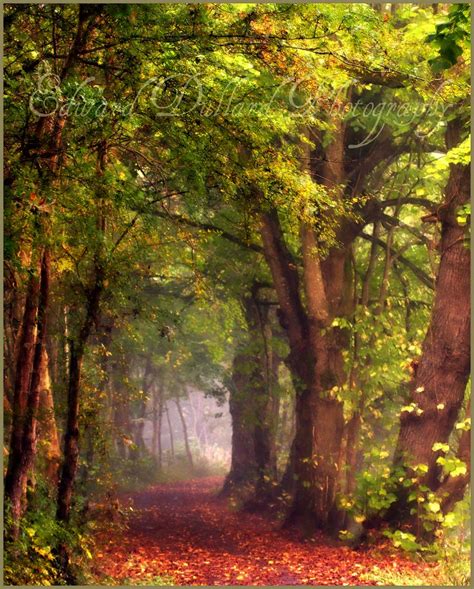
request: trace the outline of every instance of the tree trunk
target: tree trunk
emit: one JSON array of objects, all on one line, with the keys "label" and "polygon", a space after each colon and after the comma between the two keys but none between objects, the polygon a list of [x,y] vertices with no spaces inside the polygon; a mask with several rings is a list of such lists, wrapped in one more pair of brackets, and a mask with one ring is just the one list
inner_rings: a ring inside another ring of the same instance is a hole
[{"label": "tree trunk", "polygon": [[162,426],[163,404],[163,386],[160,382],[158,388],[154,387],[152,397],[152,419],[153,423],[152,438],[152,454],[155,458],[156,464],[160,471],[162,468]]},{"label": "tree trunk", "polygon": [[273,349],[273,332],[269,306],[259,293],[258,285],[254,284],[250,298],[244,299],[244,305],[249,337],[248,348],[248,361],[247,370],[250,374],[247,393],[247,406],[253,414],[248,416],[250,423],[253,427],[254,457],[257,474],[255,489],[255,496],[246,507],[266,506],[271,500],[274,489],[273,484],[277,478],[276,451],[276,431],[278,415],[278,362]]},{"label": "tree trunk", "polygon": [[[411,402],[415,404],[413,412],[401,411],[400,430],[395,455],[395,464],[410,467],[420,464],[426,465],[428,471],[419,479],[419,484],[424,484],[434,491],[440,486],[441,467],[436,461],[440,454],[431,449],[436,442],[447,443],[462,405],[470,372],[470,251],[466,242],[468,229],[457,222],[458,209],[469,202],[470,192],[470,166],[451,164],[449,178],[445,193],[444,203],[438,209],[437,213],[441,226],[440,260],[436,284],[435,299],[429,327],[423,345],[422,355],[411,383]],[[410,519],[406,497],[408,492],[401,492],[399,500],[390,511],[391,517],[398,521]],[[460,142],[462,124],[458,119],[448,123],[447,136],[448,150]]]},{"label": "tree trunk", "polygon": [[17,535],[19,522],[21,515],[21,502],[22,490],[20,473],[21,469],[23,434],[27,397],[30,384],[33,365],[34,352],[40,282],[39,273],[33,272],[30,277],[26,296],[17,361],[13,395],[12,420],[9,456],[5,484],[5,497],[10,503],[11,515],[14,523],[13,536]]},{"label": "tree trunk", "polygon": [[326,299],[320,306],[317,299],[325,294],[319,262],[315,257],[313,237],[307,228],[302,229],[302,239],[306,240],[305,293],[307,297],[307,312],[303,308],[300,297],[298,276],[286,245],[276,215],[263,215],[262,234],[266,258],[271,270],[280,305],[280,320],[288,335],[290,350],[288,361],[295,385],[296,395],[296,432],[292,449],[294,488],[293,502],[286,524],[303,524],[309,533],[316,527],[325,527],[335,498],[340,438],[342,423],[342,408],[336,400],[321,397],[321,393],[337,384],[332,377],[330,364],[334,353],[329,350],[329,337],[320,335],[320,326],[327,323],[328,308]]},{"label": "tree trunk", "polygon": [[71,509],[73,489],[77,470],[79,451],[79,401],[82,365],[85,351],[85,347],[90,335],[93,325],[96,321],[99,310],[100,299],[103,288],[104,273],[101,267],[97,266],[94,286],[89,293],[85,318],[79,334],[77,340],[70,343],[70,361],[67,406],[67,418],[64,443],[64,456],[58,488],[57,507],[57,519],[65,522],[69,521]]},{"label": "tree trunk", "polygon": [[192,455],[190,447],[187,427],[183,411],[178,396],[175,401],[180,419],[182,424],[184,442],[187,459],[189,464],[192,470],[194,468]]},{"label": "tree trunk", "polygon": [[[39,386],[41,378],[42,349],[44,342],[45,317],[40,316],[43,312],[43,302],[38,303],[39,278],[33,275],[30,279],[26,298],[20,345],[15,381],[12,436],[9,463],[5,485],[5,493],[11,503],[13,519],[18,521],[21,509],[21,481],[26,479],[26,473],[34,458],[36,439],[36,421],[39,398]],[[54,154],[41,159],[53,178],[57,172],[65,118],[57,113],[53,116],[40,118],[34,129],[34,139],[44,150]],[[80,6],[76,37],[69,51],[60,76],[61,81],[68,75],[88,37],[92,27],[84,27],[89,17],[92,23],[101,9],[92,9]],[[48,300],[49,276],[49,253],[46,248],[41,257],[41,275],[46,274],[43,292],[39,294],[40,298],[45,297],[44,314]],[[34,353],[36,314],[38,310],[38,330]],[[15,179],[11,176],[8,180],[10,187]],[[22,160],[30,155],[26,151],[22,155]]]},{"label": "tree trunk", "polygon": [[236,353],[233,362],[233,371],[229,397],[229,410],[231,415],[232,427],[231,466],[220,495],[226,496],[237,490],[239,492],[254,484],[257,474],[257,469],[255,453],[254,434],[255,423],[253,421],[252,409],[250,407],[251,400],[249,364],[252,360],[244,348]]},{"label": "tree trunk", "polygon": [[170,439],[171,460],[171,462],[173,462],[175,457],[174,440],[174,435],[172,426],[169,414],[169,410],[167,405],[166,407],[166,413],[168,428]]},{"label": "tree trunk", "polygon": [[[93,256],[93,273],[91,284],[86,293],[87,299],[84,319],[76,340],[71,339],[69,352],[70,358],[67,403],[67,417],[64,441],[64,456],[58,488],[56,517],[58,521],[69,522],[70,516],[74,484],[77,472],[79,453],[79,403],[82,366],[87,343],[93,327],[97,323],[100,309],[100,300],[104,289],[105,273],[103,262],[103,239],[105,232],[105,217],[102,210],[102,194],[99,181],[97,191],[99,212],[97,216],[97,228],[101,238]],[[107,162],[107,145],[104,140],[97,148],[97,176],[99,180],[103,177]],[[66,546],[61,546],[60,551],[63,569],[69,576],[69,562]],[[89,14],[81,8],[80,15]]]},{"label": "tree trunk", "polygon": [[49,483],[55,488],[58,483],[58,474],[60,458],[60,446],[55,416],[54,403],[50,380],[48,364],[48,355],[45,347],[43,347],[40,388],[39,414],[38,425],[38,439],[44,445],[43,456],[45,464],[45,475]]},{"label": "tree trunk", "polygon": [[[331,391],[346,381],[342,352],[350,344],[345,331],[331,325],[333,317],[349,315],[353,307],[352,280],[350,272],[350,245],[343,242],[341,246],[333,247],[324,260],[320,258],[315,230],[306,220],[302,222],[300,236],[303,264],[304,307],[295,263],[285,243],[276,213],[263,214],[261,231],[265,256],[271,271],[280,306],[281,326],[286,329],[290,346],[289,363],[296,389],[296,432],[292,453],[294,462],[292,466],[295,481],[293,502],[286,524],[302,523],[309,533],[313,528],[329,528],[335,515],[335,502],[338,486],[344,424],[342,404]],[[343,177],[344,145],[344,123],[338,123],[335,138],[327,149],[321,177],[328,190],[334,193],[335,198],[340,198],[340,187]],[[311,159],[308,151],[306,161]],[[339,233],[344,230],[341,224]]]},{"label": "tree trunk", "polygon": [[[32,277],[25,307],[25,313],[23,327],[22,348],[25,352],[27,366],[21,363],[20,355],[15,389],[16,405],[16,421],[12,430],[11,450],[5,487],[6,497],[11,501],[11,512],[13,520],[12,537],[17,538],[21,513],[21,500],[26,485],[27,475],[33,464],[36,451],[37,437],[36,433],[38,408],[39,404],[43,350],[46,336],[46,317],[49,299],[50,263],[49,249],[45,248],[41,258],[40,273],[40,279]],[[34,331],[37,326],[36,343]],[[31,364],[31,380],[29,368]],[[34,352],[32,348],[34,343]]]},{"label": "tree trunk", "polygon": [[152,383],[153,376],[152,369],[151,356],[148,356],[146,362],[143,379],[142,388],[142,394],[138,403],[138,414],[135,427],[135,443],[137,450],[136,449],[137,456],[144,455],[146,448],[143,435],[145,424],[146,411],[148,398],[147,395]]},{"label": "tree trunk", "polygon": [[[454,477],[449,475],[444,479],[437,490],[437,494],[441,499],[441,505],[443,513],[447,513],[451,511],[456,503],[463,499],[466,489],[470,483],[470,469],[471,463],[470,459],[471,437],[471,429],[469,425],[469,428],[462,431],[458,445],[457,458],[463,462],[466,466],[466,473]],[[471,416],[471,402],[469,401],[466,411],[466,416]]]},{"label": "tree trunk", "polygon": [[[256,419],[256,425],[254,435],[255,456],[258,473],[258,478],[256,488],[256,498],[260,503],[264,502],[273,495],[275,483],[278,477],[277,468],[277,458],[276,437],[279,413],[278,374],[278,368],[280,360],[275,352],[270,349],[266,354],[267,358],[266,362],[270,364],[266,374],[264,394],[257,400]],[[268,326],[266,338],[270,340],[267,347],[271,347],[271,326]]]},{"label": "tree trunk", "polygon": [[157,448],[158,424],[158,416],[157,393],[156,389],[153,389],[152,394],[152,430],[151,451],[154,457],[156,462]]}]

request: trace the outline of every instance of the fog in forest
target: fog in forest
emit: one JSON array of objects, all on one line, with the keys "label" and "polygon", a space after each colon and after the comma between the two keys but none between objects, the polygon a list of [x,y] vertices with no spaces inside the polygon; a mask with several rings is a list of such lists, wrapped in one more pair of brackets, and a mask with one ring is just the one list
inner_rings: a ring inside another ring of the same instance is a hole
[{"label": "fog in forest", "polygon": [[[221,403],[214,398],[196,389],[188,387],[188,397],[179,401],[186,426],[188,440],[193,460],[199,464],[199,460],[204,460],[208,465],[224,470],[230,466],[231,437],[232,433],[228,402]],[[169,467],[174,461],[186,460],[186,439],[182,422],[176,402],[172,400],[168,400],[163,408],[161,424],[161,436],[162,462],[163,468]],[[158,457],[158,443],[154,446],[152,411],[150,407],[147,417],[143,421],[143,439],[147,449],[153,456]]]}]

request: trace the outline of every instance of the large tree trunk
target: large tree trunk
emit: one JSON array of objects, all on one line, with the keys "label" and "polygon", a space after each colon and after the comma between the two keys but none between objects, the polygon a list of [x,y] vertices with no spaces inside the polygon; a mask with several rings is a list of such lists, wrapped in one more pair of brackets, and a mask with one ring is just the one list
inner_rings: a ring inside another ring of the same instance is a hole
[{"label": "large tree trunk", "polygon": [[[445,193],[444,203],[438,209],[438,218],[441,224],[440,260],[436,285],[435,298],[430,324],[424,341],[422,355],[410,386],[411,400],[416,406],[412,412],[402,411],[400,419],[400,429],[395,455],[395,464],[410,467],[420,464],[426,465],[428,471],[419,479],[419,484],[427,485],[431,490],[436,490],[440,484],[441,467],[436,461],[440,454],[431,449],[436,442],[447,443],[463,402],[470,371],[470,250],[467,243],[468,229],[457,222],[458,209],[470,201],[470,166],[451,164],[449,178]],[[393,519],[400,521],[410,519],[407,492],[401,492],[400,499],[393,507],[390,514]],[[447,138],[448,150],[460,142],[462,124],[458,119],[448,123]]]},{"label": "large tree trunk", "polygon": [[273,484],[277,478],[276,449],[276,432],[278,416],[278,359],[273,349],[273,336],[272,319],[270,313],[270,307],[255,283],[250,297],[244,300],[244,304],[249,338],[248,344],[250,377],[249,388],[247,392],[247,403],[253,414],[248,418],[253,425],[254,458],[257,476],[255,483],[255,495],[246,506],[254,508],[268,504],[272,497],[274,490]]},{"label": "large tree trunk", "polygon": [[248,499],[247,507],[251,508],[267,503],[273,488],[272,483],[277,478],[275,438],[278,414],[278,360],[272,348],[272,330],[269,306],[265,301],[258,298],[259,285],[254,285],[251,295],[243,298],[243,305],[247,326],[247,334],[234,359],[232,384],[229,401],[233,429],[231,469],[227,477],[222,491],[224,495],[236,490]]},{"label": "large tree trunk", "polygon": [[[18,524],[21,514],[21,502],[22,490],[19,473],[22,454],[23,431],[28,391],[30,384],[34,353],[35,339],[40,281],[39,274],[33,272],[29,280],[22,323],[13,394],[12,417],[9,456],[5,484],[5,498],[10,502],[11,514],[14,523]],[[17,531],[13,530],[13,536],[19,530],[15,525]]]},{"label": "large tree trunk", "polygon": [[[459,501],[463,499],[466,490],[470,482],[470,465],[471,431],[470,427],[463,430],[459,440],[457,452],[457,458],[463,462],[466,466],[466,473],[456,476],[448,475],[441,483],[436,494],[440,497],[442,509],[445,514],[452,510],[455,504]],[[466,416],[471,416],[471,402],[469,401],[466,411]]]},{"label": "large tree trunk", "polygon": [[[49,298],[50,262],[49,249],[45,248],[41,258],[39,282],[37,277],[32,277],[25,307],[25,313],[23,325],[22,348],[25,352],[26,358],[20,355],[17,370],[17,380],[15,388],[15,409],[10,454],[5,487],[6,497],[10,500],[13,520],[12,534],[14,538],[18,535],[18,528],[21,515],[21,500],[26,484],[28,472],[33,464],[36,451],[37,436],[36,432],[42,370],[43,349],[45,345],[46,331],[46,316]],[[34,332],[37,327],[36,339]]]},{"label": "large tree trunk", "polygon": [[[39,285],[39,278],[34,276],[30,278],[25,304],[25,308],[15,382],[12,433],[9,466],[7,473],[5,492],[11,503],[13,519],[18,521],[21,510],[22,481],[26,481],[26,474],[32,463],[36,447],[36,420],[40,394],[39,387],[41,379],[42,349],[44,342],[45,316],[41,315],[45,313],[48,300],[49,272],[49,252],[47,246],[40,257],[42,281],[44,272],[48,274],[45,280],[44,291],[39,294],[41,300],[44,296],[45,303],[37,301]],[[38,159],[45,167],[49,175],[45,175],[43,191],[50,179],[54,179],[58,168],[64,126],[66,118],[57,114],[40,118],[34,128],[34,142],[40,146]],[[75,39],[69,51],[59,78],[63,81],[71,70],[91,31],[91,27],[100,9],[80,6],[78,14],[78,23]],[[32,155],[28,151],[32,143],[26,141],[22,160]],[[38,329],[34,354],[35,337],[34,330],[38,312]],[[16,179],[12,176],[8,178],[9,188]],[[90,17],[90,27],[85,26]],[[40,232],[44,232],[44,228],[39,226]],[[44,158],[44,153],[52,154]]]},{"label": "large tree trunk", "polygon": [[[342,403],[336,398],[332,390],[345,382],[342,350],[348,346],[348,339],[342,330],[331,326],[333,318],[350,313],[353,302],[351,277],[349,272],[350,242],[332,248],[326,258],[322,260],[315,230],[306,220],[302,220],[300,237],[303,265],[303,277],[304,305],[294,261],[285,243],[276,213],[263,214],[261,231],[265,256],[271,271],[280,306],[281,324],[287,331],[290,348],[289,363],[296,389],[296,432],[292,452],[292,468],[295,480],[293,502],[286,524],[301,523],[309,530],[330,527],[335,511],[335,501],[338,487],[344,425]],[[319,180],[339,200],[343,177],[344,145],[344,125],[339,123],[333,140],[327,149]],[[310,150],[305,154],[306,172],[314,174],[309,168]],[[341,224],[337,237],[343,228]]]},{"label": "large tree trunk", "polygon": [[265,387],[262,395],[256,399],[256,423],[254,433],[254,442],[256,463],[258,476],[255,493],[257,503],[264,505],[271,500],[275,492],[275,484],[278,478],[277,467],[277,458],[276,437],[278,424],[279,410],[278,375],[278,368],[280,360],[277,355],[271,348],[271,339],[272,333],[271,326],[268,325],[265,336],[267,340],[266,352],[264,355],[266,367],[265,374]]}]

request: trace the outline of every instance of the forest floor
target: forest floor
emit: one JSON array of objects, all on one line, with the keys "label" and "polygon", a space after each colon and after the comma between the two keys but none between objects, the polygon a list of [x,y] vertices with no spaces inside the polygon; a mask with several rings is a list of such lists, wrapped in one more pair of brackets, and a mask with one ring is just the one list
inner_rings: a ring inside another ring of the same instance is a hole
[{"label": "forest floor", "polygon": [[388,546],[356,551],[319,537],[304,541],[296,532],[281,530],[278,523],[258,514],[244,513],[231,509],[229,502],[216,497],[222,482],[221,477],[209,477],[184,482],[155,485],[143,491],[129,494],[120,500],[132,506],[125,530],[113,527],[107,532],[101,532],[97,540],[98,549],[94,567],[99,575],[108,577],[107,583],[126,584],[225,585],[377,585],[378,573],[389,570],[390,574],[417,576],[430,567],[425,563],[416,563],[396,553]]}]

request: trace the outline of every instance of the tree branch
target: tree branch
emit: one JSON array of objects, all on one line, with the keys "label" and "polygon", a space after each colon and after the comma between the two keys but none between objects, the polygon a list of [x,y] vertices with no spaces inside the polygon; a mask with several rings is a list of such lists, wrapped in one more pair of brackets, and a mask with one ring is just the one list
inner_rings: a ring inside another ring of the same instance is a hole
[{"label": "tree branch", "polygon": [[263,253],[263,248],[258,244],[247,242],[225,230],[213,224],[195,221],[178,214],[153,210],[148,213],[161,218],[171,220],[182,225],[205,231],[211,231],[217,233],[225,239],[243,248],[259,253]]},{"label": "tree branch", "polygon": [[[419,268],[411,261],[407,258],[399,254],[397,251],[390,247],[390,253],[394,256],[403,264],[412,271],[413,274],[425,285],[432,290],[434,290],[434,280],[420,268]],[[378,245],[386,250],[387,248],[387,243],[380,239],[368,234],[361,232],[359,236],[368,241],[377,243]]]}]

